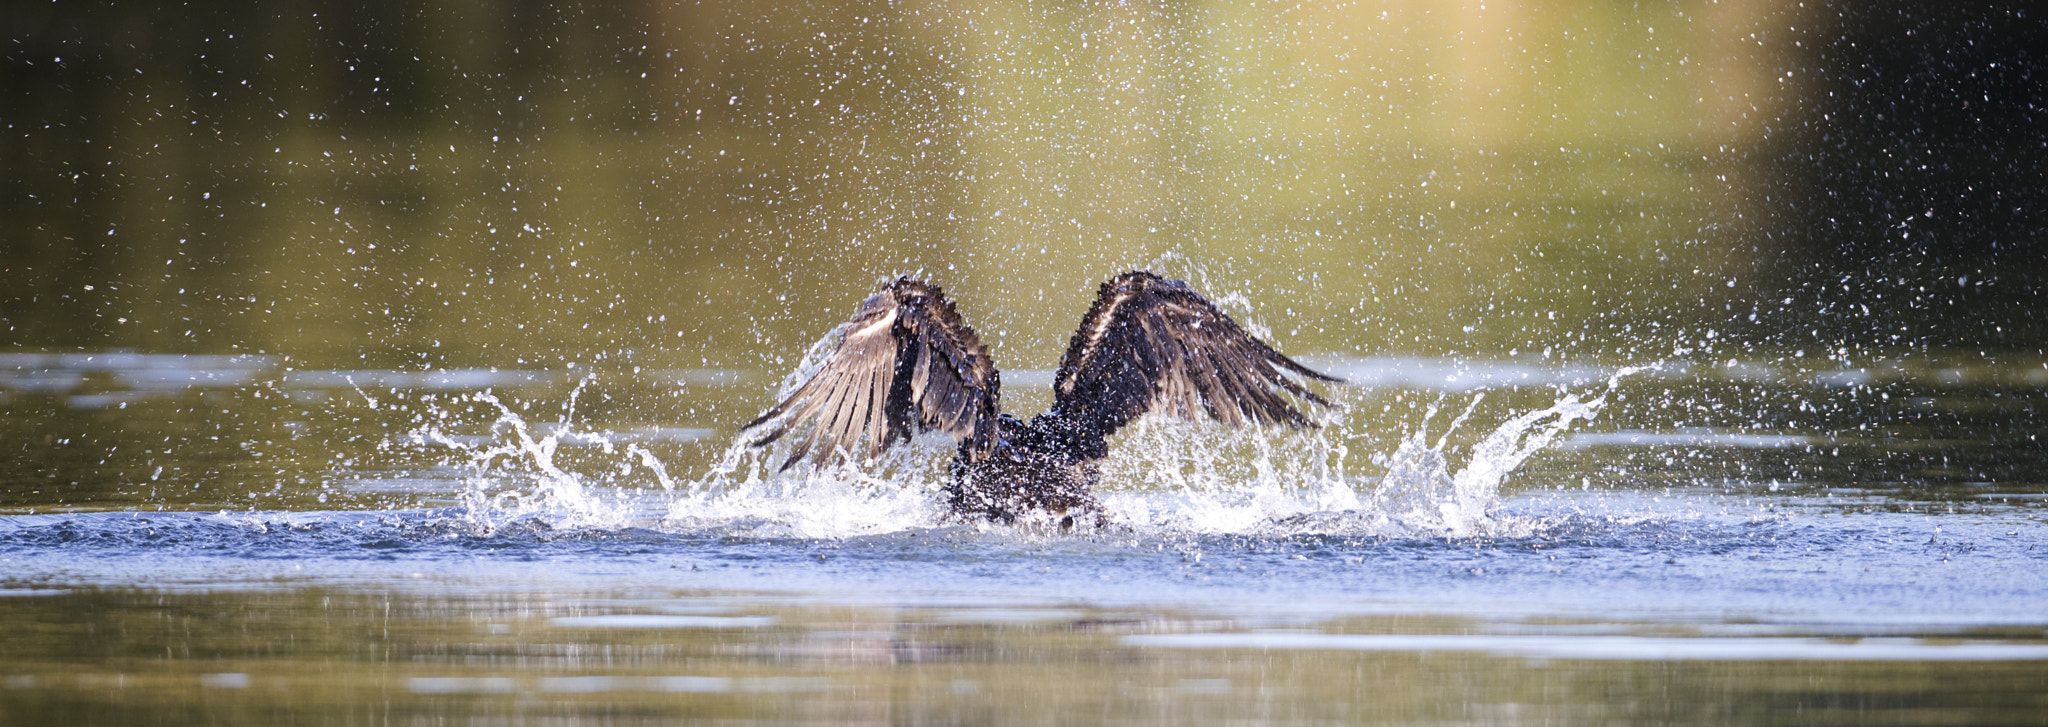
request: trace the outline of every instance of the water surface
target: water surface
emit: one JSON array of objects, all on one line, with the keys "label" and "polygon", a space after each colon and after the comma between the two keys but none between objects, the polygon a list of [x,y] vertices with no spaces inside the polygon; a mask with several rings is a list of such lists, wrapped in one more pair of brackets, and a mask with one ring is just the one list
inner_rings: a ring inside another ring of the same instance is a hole
[{"label": "water surface", "polygon": [[779,373],[733,371],[286,371],[272,359],[112,355],[9,358],[17,440],[29,443],[0,523],[0,618],[26,629],[5,643],[0,697],[10,721],[520,720],[1050,721],[1084,714],[1125,721],[2039,723],[2048,675],[2048,572],[2039,413],[2048,378],[2038,361],[1950,362],[1905,358],[1862,366],[1666,361],[1627,372],[1595,362],[1335,358],[1316,363],[1357,382],[1332,391],[1346,406],[1314,434],[1231,434],[1212,427],[1151,420],[1120,438],[1103,491],[1113,523],[1076,533],[952,522],[938,506],[942,443],[861,467],[770,476],[758,456],[729,448],[733,424],[770,397]]}]

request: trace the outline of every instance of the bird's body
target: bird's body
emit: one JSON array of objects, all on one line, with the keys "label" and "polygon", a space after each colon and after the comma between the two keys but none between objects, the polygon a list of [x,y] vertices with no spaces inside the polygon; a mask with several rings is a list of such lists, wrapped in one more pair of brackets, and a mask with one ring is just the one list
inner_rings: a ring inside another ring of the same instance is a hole
[{"label": "bird's body", "polygon": [[1294,379],[1337,380],[1300,365],[1250,335],[1184,283],[1141,271],[1123,274],[1104,284],[1070,343],[1055,377],[1054,407],[1026,422],[1000,413],[1000,377],[984,347],[937,286],[901,277],[867,300],[841,330],[839,344],[812,377],[746,427],[755,446],[765,446],[807,422],[811,428],[782,467],[787,468],[816,453],[825,457],[873,456],[919,432],[935,430],[951,434],[959,445],[946,490],[950,507],[959,516],[1007,523],[1027,512],[1046,512],[1070,526],[1075,516],[1100,511],[1093,490],[1109,435],[1148,412],[1216,420],[1230,426],[1278,424],[1300,428],[1315,426],[1279,392],[1320,405],[1330,404]]},{"label": "bird's body", "polygon": [[1100,476],[1096,461],[1107,455],[1106,442],[1100,437],[1061,437],[1057,414],[1047,411],[1027,422],[1002,414],[998,426],[999,443],[989,455],[975,460],[964,451],[954,459],[946,492],[951,510],[958,515],[1001,522],[1011,521],[1020,513],[1042,511],[1062,518],[1100,510],[1092,488]]}]

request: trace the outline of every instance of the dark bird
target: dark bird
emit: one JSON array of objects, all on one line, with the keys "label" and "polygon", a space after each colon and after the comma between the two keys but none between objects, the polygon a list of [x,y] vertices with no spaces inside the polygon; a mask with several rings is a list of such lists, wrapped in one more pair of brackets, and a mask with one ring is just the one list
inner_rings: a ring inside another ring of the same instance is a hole
[{"label": "dark bird", "polygon": [[1096,462],[1107,455],[1106,437],[1145,414],[1155,412],[1190,420],[1205,416],[1234,428],[1250,424],[1316,427],[1281,392],[1325,407],[1332,405],[1296,380],[1339,381],[1297,363],[1251,335],[1184,282],[1137,270],[1106,281],[1073,336],[1056,373],[1053,408],[1027,422],[999,412],[1000,377],[985,347],[938,286],[903,276],[866,300],[841,331],[838,346],[807,381],[743,429],[753,446],[766,446],[806,423],[810,428],[781,467],[786,469],[807,457],[875,456],[916,434],[936,429],[959,443],[946,490],[952,511],[960,516],[1008,523],[1026,511],[1046,511],[1070,528],[1076,515],[1100,512],[1092,487],[1100,477]]}]

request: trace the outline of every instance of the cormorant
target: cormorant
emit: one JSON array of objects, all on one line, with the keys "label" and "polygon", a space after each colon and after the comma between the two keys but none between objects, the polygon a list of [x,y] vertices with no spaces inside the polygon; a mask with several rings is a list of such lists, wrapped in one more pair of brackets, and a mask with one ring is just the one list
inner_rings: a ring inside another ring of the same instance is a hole
[{"label": "cormorant", "polygon": [[1053,408],[1026,421],[999,412],[999,375],[986,349],[938,286],[902,276],[867,299],[841,331],[838,346],[806,382],[741,430],[763,447],[808,422],[810,429],[781,467],[786,469],[815,452],[828,459],[860,454],[872,457],[918,433],[935,430],[949,434],[959,443],[946,490],[951,508],[959,516],[1008,523],[1027,511],[1046,511],[1070,528],[1076,515],[1100,512],[1092,489],[1099,476],[1096,462],[1107,455],[1106,437],[1149,411],[1190,419],[1206,416],[1234,428],[1249,424],[1315,427],[1280,391],[1324,407],[1331,403],[1304,387],[1295,377],[1335,383],[1339,379],[1311,370],[1250,335],[1186,283],[1137,270],[1106,281],[1074,334],[1055,375]]}]

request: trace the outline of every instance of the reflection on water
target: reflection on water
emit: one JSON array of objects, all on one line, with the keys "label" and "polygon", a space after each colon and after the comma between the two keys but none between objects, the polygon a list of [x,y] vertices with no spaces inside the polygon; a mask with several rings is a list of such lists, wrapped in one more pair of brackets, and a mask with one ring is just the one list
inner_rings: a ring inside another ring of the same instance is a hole
[{"label": "reflection on water", "polygon": [[1666,638],[1626,636],[1382,635],[1336,635],[1305,633],[1188,633],[1184,634],[1128,636],[1121,640],[1124,645],[1192,649],[1244,649],[1277,650],[1438,652],[1477,652],[1499,657],[1588,660],[1659,661],[2029,661],[2048,660],[2048,643],[2026,644],[1950,639],[1875,638],[1841,641],[1813,638],[1723,637]]},{"label": "reflection on water", "polygon": [[2027,350],[2037,346],[2039,187],[2038,29],[2000,10],[1933,11],[1913,3],[1661,3],[1625,7],[1375,2],[1281,9],[1250,2],[1086,7],[951,0],[910,8],[855,1],[499,7],[450,0],[425,13],[371,5],[340,15],[293,7],[255,14],[49,4],[23,7],[1,57],[15,98],[0,194],[9,218],[0,347],[56,351],[127,346],[153,352],[265,352],[313,369],[561,365],[603,353],[653,368],[768,367],[788,340],[837,324],[880,276],[926,269],[964,304],[1005,362],[1049,364],[1090,289],[1112,274],[1178,254],[1215,274],[1200,287],[1286,311],[1281,348],[1418,355],[1659,355],[1675,346],[1881,352],[1888,347]]},{"label": "reflection on water", "polygon": [[[435,596],[411,590],[368,594],[314,589],[233,593],[143,593],[115,590],[0,598],[0,618],[46,626],[0,644],[0,703],[7,723],[588,720],[630,724],[723,720],[866,722],[1053,721],[1076,717],[1153,723],[1498,722],[1616,721],[1685,724],[1850,724],[1908,716],[1911,723],[2028,723],[2040,715],[2039,681],[2048,641],[2019,644],[1990,629],[1927,636],[1843,635],[1735,637],[1652,623],[1583,623],[1414,616],[1367,616],[1266,625],[1221,614],[1095,607],[1026,620],[986,619],[971,604],[835,605],[827,599],[761,595],[637,594],[631,607],[573,592],[506,591],[484,596]],[[640,612],[665,606],[721,609],[747,615],[678,617]]]}]

